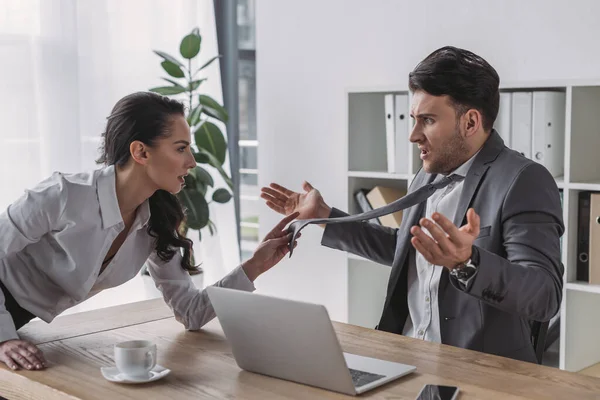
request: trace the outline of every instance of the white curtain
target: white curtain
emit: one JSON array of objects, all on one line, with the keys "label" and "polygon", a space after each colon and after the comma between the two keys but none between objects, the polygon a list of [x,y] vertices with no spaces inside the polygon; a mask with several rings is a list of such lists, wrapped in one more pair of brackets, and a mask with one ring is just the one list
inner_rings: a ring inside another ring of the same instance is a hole
[{"label": "white curtain", "polygon": [[[178,56],[180,39],[197,26],[203,37],[200,64],[218,53],[213,0],[0,0],[0,86],[3,92],[0,101],[0,210],[4,209],[28,187],[32,186],[55,171],[72,172],[97,168],[95,161],[99,155],[100,136],[110,111],[117,100],[129,93],[162,85],[160,77],[166,75],[160,66],[160,59],[151,50],[156,49]],[[233,201],[225,205],[211,205],[211,218],[218,227],[219,234],[211,238],[206,230],[201,244],[196,243],[197,258],[203,261],[206,283],[214,281],[239,263],[239,255]],[[219,63],[215,62],[205,70],[208,80],[202,87],[204,93],[222,102]]]}]

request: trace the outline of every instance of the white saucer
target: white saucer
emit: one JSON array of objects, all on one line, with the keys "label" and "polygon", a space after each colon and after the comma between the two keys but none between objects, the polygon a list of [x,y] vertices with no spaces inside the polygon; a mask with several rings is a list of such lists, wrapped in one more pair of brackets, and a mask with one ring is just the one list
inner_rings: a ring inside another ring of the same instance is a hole
[{"label": "white saucer", "polygon": [[151,382],[160,379],[169,374],[172,371],[157,364],[149,373],[149,377],[145,379],[133,378],[119,372],[119,370],[115,367],[101,367],[101,371],[104,378],[111,382],[136,384],[143,383]]}]

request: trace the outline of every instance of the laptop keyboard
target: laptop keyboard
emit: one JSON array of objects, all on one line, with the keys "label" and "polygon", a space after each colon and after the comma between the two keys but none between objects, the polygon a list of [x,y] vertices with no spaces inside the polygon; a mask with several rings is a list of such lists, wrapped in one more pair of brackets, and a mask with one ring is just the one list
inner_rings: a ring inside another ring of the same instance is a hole
[{"label": "laptop keyboard", "polygon": [[373,382],[380,379],[385,377],[384,375],[380,375],[367,372],[353,369],[349,368],[354,386],[357,388]]}]

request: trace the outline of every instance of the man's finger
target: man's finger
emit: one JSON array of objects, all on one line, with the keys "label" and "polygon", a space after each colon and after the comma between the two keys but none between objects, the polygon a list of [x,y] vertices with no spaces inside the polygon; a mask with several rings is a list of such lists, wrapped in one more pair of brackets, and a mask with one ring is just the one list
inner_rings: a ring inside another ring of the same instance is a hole
[{"label": "man's finger", "polygon": [[480,218],[473,208],[470,208],[467,213],[467,222],[469,226],[469,232],[473,235],[479,235],[480,227]]},{"label": "man's finger", "polygon": [[438,254],[442,253],[440,246],[428,235],[418,226],[414,226],[411,230],[411,233],[416,237],[423,248],[433,257]]},{"label": "man's finger", "polygon": [[453,245],[448,237],[446,232],[438,225],[432,221],[425,218],[423,218],[420,222],[423,227],[429,231],[441,249],[444,253],[449,254],[452,250],[451,248]]},{"label": "man's finger", "polygon": [[418,252],[422,254],[425,259],[431,263],[433,259],[432,255],[419,239],[415,237],[414,237],[410,239],[413,246]]},{"label": "man's finger", "polygon": [[271,183],[270,186],[272,188],[288,196],[289,196],[295,193],[294,192],[282,186],[275,183]]},{"label": "man's finger", "polygon": [[451,242],[459,236],[459,230],[454,223],[445,216],[440,213],[436,212],[432,214],[432,218],[443,230],[450,238]]},{"label": "man's finger", "polygon": [[266,188],[262,188],[261,192],[269,195],[278,200],[283,201],[281,202],[286,202],[288,198],[289,197],[280,192],[269,188],[264,187]]},{"label": "man's finger", "polygon": [[286,203],[285,201],[282,201],[270,195],[265,193],[261,193],[260,196],[263,199],[267,201],[269,201],[278,205],[282,207],[284,207]]},{"label": "man's finger", "polygon": [[309,182],[305,181],[303,183],[303,189],[307,192],[308,192],[314,189],[312,185]]}]

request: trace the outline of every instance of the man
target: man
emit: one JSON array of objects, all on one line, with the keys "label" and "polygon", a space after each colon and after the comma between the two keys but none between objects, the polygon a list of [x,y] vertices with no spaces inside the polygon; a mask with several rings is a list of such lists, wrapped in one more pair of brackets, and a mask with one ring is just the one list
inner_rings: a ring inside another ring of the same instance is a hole
[{"label": "man", "polygon": [[[560,260],[560,237],[564,230],[559,192],[554,180],[544,167],[507,148],[493,126],[499,108],[499,76],[485,60],[469,51],[452,47],[444,47],[432,53],[409,74],[409,87],[412,93],[411,115],[414,125],[409,140],[418,145],[423,165],[409,187],[410,192],[450,175],[458,175],[460,179],[437,191],[425,202],[406,209],[400,228],[393,229],[364,222],[326,225],[322,242],[325,246],[354,253],[392,267],[385,304],[378,329],[525,361],[537,362],[531,339],[532,321],[549,321],[558,311],[561,303],[563,266]],[[326,204],[318,191],[305,181],[303,194],[293,192],[276,184],[262,190],[261,196],[272,210],[287,214],[298,210],[300,219],[336,217],[347,215]]]}]

